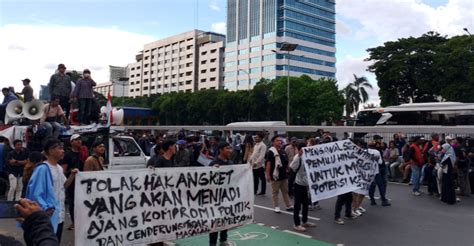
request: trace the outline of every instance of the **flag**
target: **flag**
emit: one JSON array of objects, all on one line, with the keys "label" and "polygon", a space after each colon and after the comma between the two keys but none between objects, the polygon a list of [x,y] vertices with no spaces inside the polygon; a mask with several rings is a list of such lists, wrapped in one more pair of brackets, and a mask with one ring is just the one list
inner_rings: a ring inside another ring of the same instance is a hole
[{"label": "flag", "polygon": [[107,112],[107,126],[110,126],[112,124],[113,120],[113,111],[110,92],[109,90],[107,97],[107,102],[106,106]]}]

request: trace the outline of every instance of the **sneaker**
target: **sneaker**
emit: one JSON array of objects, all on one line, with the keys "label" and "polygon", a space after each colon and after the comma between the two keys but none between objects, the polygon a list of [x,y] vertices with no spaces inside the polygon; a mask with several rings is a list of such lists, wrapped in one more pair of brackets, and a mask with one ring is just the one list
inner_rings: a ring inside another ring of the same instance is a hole
[{"label": "sneaker", "polygon": [[305,232],[306,230],[306,228],[301,225],[296,226],[292,227],[294,228],[294,230],[301,232]]},{"label": "sneaker", "polygon": [[387,201],[389,200],[385,200],[383,201],[382,202],[382,206],[391,206],[391,204]]},{"label": "sneaker", "polygon": [[334,222],[335,223],[339,225],[344,225],[344,220],[340,218],[339,219],[335,219]]},{"label": "sneaker", "polygon": [[357,216],[357,217],[362,215],[362,213],[356,209],[354,210],[352,210],[352,214],[356,216]]},{"label": "sneaker", "polygon": [[416,196],[420,196],[422,194],[420,192],[416,191],[412,193],[412,194]]},{"label": "sneaker", "polygon": [[289,206],[291,207],[287,207],[286,210],[287,211],[293,211],[294,210],[293,206]]},{"label": "sneaker", "polygon": [[316,227],[317,225],[315,223],[307,222],[303,224],[302,225],[302,226],[308,228],[312,227]]},{"label": "sneaker", "polygon": [[74,224],[72,224],[66,229],[69,230],[74,230]]},{"label": "sneaker", "polygon": [[358,216],[357,215],[353,213],[353,214],[350,215],[352,216],[345,216],[346,219],[351,219],[352,220],[357,218]]},{"label": "sneaker", "polygon": [[373,206],[377,205],[376,201],[373,199],[371,199],[370,205]]},{"label": "sneaker", "polygon": [[339,218],[337,219],[335,219],[335,223],[340,225],[344,225],[345,223],[343,219]]},{"label": "sneaker", "polygon": [[280,213],[281,211],[279,207],[275,207],[274,212],[276,213]]},{"label": "sneaker", "polygon": [[359,211],[362,213],[365,213],[366,211],[366,209],[362,207],[359,207],[358,210]]},{"label": "sneaker", "polygon": [[261,192],[256,194],[258,196],[264,196],[265,195],[264,191],[263,193]]}]

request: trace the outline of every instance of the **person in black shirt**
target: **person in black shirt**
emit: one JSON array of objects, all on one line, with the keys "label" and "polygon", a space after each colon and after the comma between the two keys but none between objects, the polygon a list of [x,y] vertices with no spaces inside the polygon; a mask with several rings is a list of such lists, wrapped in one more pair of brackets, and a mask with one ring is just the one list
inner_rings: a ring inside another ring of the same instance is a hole
[{"label": "person in black shirt", "polygon": [[[218,167],[227,165],[231,165],[233,164],[229,157],[233,154],[233,149],[228,142],[220,142],[218,145],[219,154],[216,159],[211,162],[209,166]],[[231,244],[227,241],[227,230],[222,230],[224,231],[220,231],[220,245],[223,246],[227,246]],[[217,246],[218,232],[213,232],[209,234],[210,244],[210,246]]]},{"label": "person in black shirt", "polygon": [[172,140],[165,140],[162,145],[161,148],[164,153],[162,154],[164,155],[159,155],[156,151],[160,151],[155,148],[155,149],[156,156],[149,160],[147,164],[148,167],[159,167],[157,168],[166,167],[175,167],[174,156],[176,152],[176,143]]},{"label": "person in black shirt", "polygon": [[23,148],[23,142],[20,140],[14,140],[14,149],[8,153],[7,157],[7,161],[9,168],[9,175],[10,187],[7,198],[9,202],[10,201],[19,200],[21,196],[23,183],[22,181],[23,171],[28,159],[29,155],[29,151]]},{"label": "person in black shirt", "polygon": [[[71,174],[71,171],[77,168],[79,171],[83,171],[84,163],[83,159],[81,158],[82,144],[81,136],[78,134],[73,134],[70,139],[71,149],[67,151],[63,159],[59,163],[63,167],[66,177],[69,178]],[[72,224],[68,228],[68,230],[74,230],[74,201],[75,181],[70,186],[66,188],[66,196],[70,215]]]},{"label": "person in black shirt", "polygon": [[272,146],[269,150],[266,157],[266,178],[267,182],[271,182],[272,192],[272,199],[276,214],[280,212],[278,195],[281,190],[287,211],[291,211],[293,210],[288,193],[288,159],[285,151],[281,149],[282,142],[280,136],[274,136],[271,140]]}]

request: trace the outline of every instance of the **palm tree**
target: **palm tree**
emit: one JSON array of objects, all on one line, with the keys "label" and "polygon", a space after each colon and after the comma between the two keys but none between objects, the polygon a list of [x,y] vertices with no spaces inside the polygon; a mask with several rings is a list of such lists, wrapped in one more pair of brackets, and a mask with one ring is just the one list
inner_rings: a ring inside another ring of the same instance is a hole
[{"label": "palm tree", "polygon": [[366,89],[373,89],[372,85],[370,84],[365,76],[357,77],[354,73],[354,81],[348,84],[343,90],[346,99],[346,103],[345,107],[346,111],[346,115],[349,116],[353,113],[355,113],[358,111],[360,104],[368,102],[369,97],[368,93]]},{"label": "palm tree", "polygon": [[345,107],[346,117],[350,117],[351,114],[355,112],[356,112],[357,103],[355,100],[356,98],[354,97],[355,91],[352,85],[348,84],[342,91],[345,98]]}]

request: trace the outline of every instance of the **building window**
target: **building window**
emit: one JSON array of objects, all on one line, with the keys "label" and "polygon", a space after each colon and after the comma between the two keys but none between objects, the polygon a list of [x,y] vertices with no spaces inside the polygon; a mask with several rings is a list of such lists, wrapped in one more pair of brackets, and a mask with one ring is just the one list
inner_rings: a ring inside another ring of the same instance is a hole
[{"label": "building window", "polygon": [[149,72],[144,72],[144,75],[147,75],[148,73]]},{"label": "building window", "polygon": [[130,89],[130,92],[134,92],[134,89]]},{"label": "building window", "polygon": [[186,54],[186,58],[192,58],[192,54],[188,54],[187,56]]},{"label": "building window", "polygon": [[210,51],[210,53],[214,53],[218,50],[216,49],[214,49]]},{"label": "building window", "polygon": [[155,88],[155,86],[151,86],[151,90],[154,90]]},{"label": "building window", "polygon": [[205,52],[201,52],[201,55],[206,55],[207,53],[207,51],[203,51]]},{"label": "building window", "polygon": [[203,69],[202,71],[201,69],[201,73],[206,73],[207,71],[207,69]]},{"label": "building window", "polygon": [[189,85],[193,82],[191,80],[187,80],[186,83],[188,85]]},{"label": "building window", "polygon": [[201,79],[200,83],[201,82],[202,83],[206,82],[206,79]]},{"label": "building window", "polygon": [[146,79],[144,81],[145,83],[149,81],[150,80]]},{"label": "building window", "polygon": [[210,77],[210,81],[215,81],[216,79],[216,77],[212,77],[211,79]]},{"label": "building window", "polygon": [[185,48],[187,48],[187,50],[189,50],[193,48],[193,45],[189,45]]},{"label": "building window", "polygon": [[210,60],[211,63],[215,63],[216,62],[216,58]]},{"label": "building window", "polygon": [[191,76],[192,75],[192,71],[188,71],[190,72],[186,72],[186,76]]},{"label": "building window", "polygon": [[148,90],[148,87],[146,86],[142,88],[144,89],[142,90]]},{"label": "building window", "polygon": [[208,63],[206,62],[208,61],[205,60],[201,61],[201,65]]},{"label": "building window", "polygon": [[212,68],[211,67],[210,72],[215,72],[216,70],[216,68]]}]

